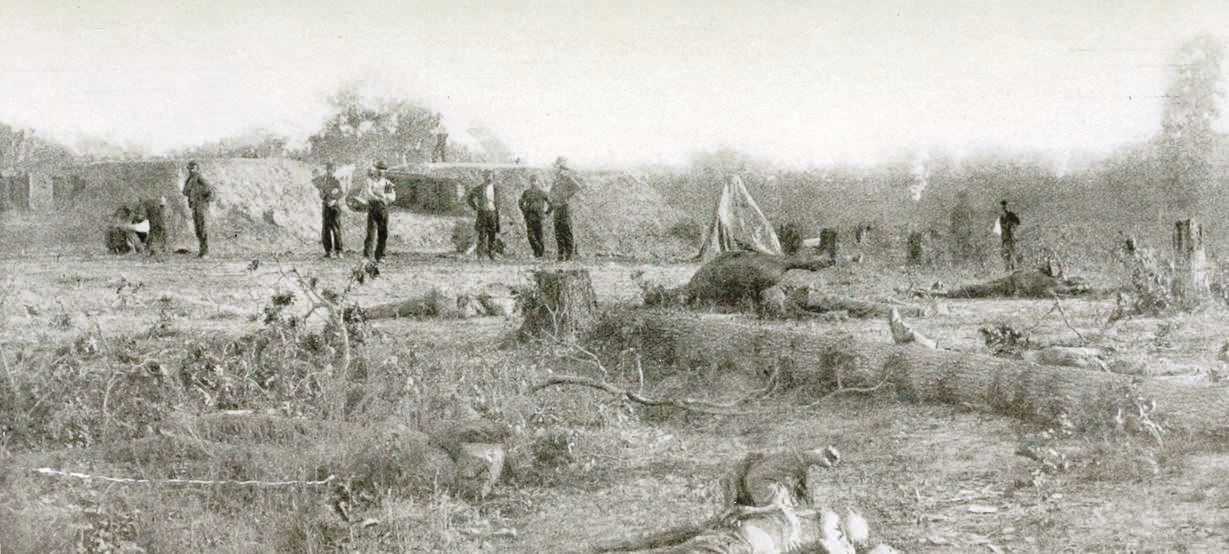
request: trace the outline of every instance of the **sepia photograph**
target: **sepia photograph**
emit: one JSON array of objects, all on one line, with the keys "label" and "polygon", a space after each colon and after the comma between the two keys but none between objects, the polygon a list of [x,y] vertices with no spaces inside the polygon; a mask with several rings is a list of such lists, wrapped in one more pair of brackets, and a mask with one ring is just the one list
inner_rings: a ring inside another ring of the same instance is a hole
[{"label": "sepia photograph", "polygon": [[655,553],[660,554],[1229,553],[1229,28],[1229,3],[1216,0],[354,0],[350,1],[0,0],[0,554],[273,553]]}]

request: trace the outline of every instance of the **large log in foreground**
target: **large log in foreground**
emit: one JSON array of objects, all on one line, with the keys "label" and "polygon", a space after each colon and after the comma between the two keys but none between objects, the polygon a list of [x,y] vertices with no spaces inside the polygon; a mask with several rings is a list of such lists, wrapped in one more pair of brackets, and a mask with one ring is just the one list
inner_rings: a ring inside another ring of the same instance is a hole
[{"label": "large log in foreground", "polygon": [[915,345],[894,345],[888,336],[867,338],[824,329],[822,325],[768,324],[726,317],[699,317],[693,314],[644,310],[631,310],[613,314],[596,329],[605,347],[636,348],[642,356],[664,365],[680,367],[717,367],[727,371],[741,371],[763,378],[771,376],[796,387],[824,395],[836,386],[865,387],[891,382],[901,398],[917,401],[968,405],[1017,417],[1050,422],[1068,420],[1078,426],[1111,426],[1116,419],[1147,429],[1157,422],[1164,430],[1229,439],[1229,391],[1220,387],[1183,384],[1161,379],[1144,379],[1135,384],[1130,376],[1065,367],[1046,366],[974,353],[929,349]]}]

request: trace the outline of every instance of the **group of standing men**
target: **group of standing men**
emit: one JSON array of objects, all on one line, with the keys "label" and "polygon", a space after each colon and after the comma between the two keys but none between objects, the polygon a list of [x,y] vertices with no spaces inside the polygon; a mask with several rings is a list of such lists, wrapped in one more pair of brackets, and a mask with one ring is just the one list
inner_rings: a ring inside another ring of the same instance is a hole
[{"label": "group of standing men", "polygon": [[[537,176],[530,176],[530,186],[521,196],[517,204],[526,224],[527,238],[535,258],[544,258],[543,224],[547,216],[553,215],[558,261],[572,260],[575,251],[569,205],[571,197],[579,191],[580,184],[564,158],[559,157],[554,164],[554,180],[547,194]],[[363,256],[378,262],[385,256],[389,222],[389,205],[396,200],[395,186],[385,175],[388,166],[378,161],[367,173],[367,178],[358,193],[349,199],[352,208],[366,210],[368,216]],[[500,230],[500,198],[492,171],[483,173],[483,182],[469,191],[466,197],[468,205],[476,211],[477,255],[495,259]],[[341,206],[346,194],[340,181],[334,174],[334,163],[325,164],[325,172],[315,182],[322,201],[322,243],[327,257],[342,257]],[[214,202],[215,190],[201,174],[196,160],[187,164],[188,173],[182,190],[192,213],[194,231],[199,243],[198,256],[204,259],[208,254],[207,222],[210,203]],[[1007,271],[1016,270],[1019,256],[1016,251],[1015,230],[1021,223],[1019,217],[1009,209],[1004,199],[994,228],[1001,240],[1000,252]],[[959,205],[953,215],[953,228],[967,218],[967,197],[962,194]],[[957,232],[957,242],[963,255],[969,250],[968,239]]]},{"label": "group of standing men", "polygon": [[[389,206],[396,198],[395,186],[385,175],[388,167],[379,161],[368,171],[364,183],[355,195],[348,199],[341,183],[334,173],[334,164],[326,163],[324,174],[315,181],[322,203],[321,237],[326,257],[341,257],[343,249],[341,234],[341,206],[345,200],[352,208],[367,211],[367,230],[363,256],[378,262],[384,258],[388,234]],[[537,176],[530,176],[530,188],[521,195],[518,206],[524,218],[530,246],[536,258],[544,258],[543,223],[547,215],[553,215],[558,260],[563,261],[571,260],[576,253],[569,207],[570,198],[579,190],[580,184],[562,156],[554,164],[554,181],[548,195]],[[499,245],[501,197],[492,170],[483,173],[483,182],[466,193],[466,202],[476,213],[477,255],[493,259],[500,250]],[[197,236],[203,236],[203,225]]]},{"label": "group of standing men", "polygon": [[[543,190],[541,182],[536,175],[529,178],[529,188],[519,197],[518,206],[525,222],[527,238],[535,258],[542,258],[546,255],[543,234],[543,223],[548,215],[553,217],[558,261],[570,261],[576,253],[569,206],[571,197],[580,189],[579,182],[569,167],[565,158],[559,157],[554,164],[554,179],[549,194]],[[484,172],[482,184],[470,190],[467,196],[467,203],[476,213],[475,227],[477,234],[476,255],[495,259],[500,229],[500,198],[492,171]]]},{"label": "group of standing men", "polygon": [[341,232],[342,205],[345,200],[351,208],[367,213],[366,237],[364,242],[363,257],[379,262],[385,257],[389,228],[389,206],[397,199],[394,184],[384,175],[388,167],[382,162],[378,162],[369,169],[362,186],[348,198],[341,182],[336,176],[334,163],[330,162],[325,165],[324,174],[317,177],[315,183],[322,202],[321,236],[326,258],[343,258],[343,246]]}]

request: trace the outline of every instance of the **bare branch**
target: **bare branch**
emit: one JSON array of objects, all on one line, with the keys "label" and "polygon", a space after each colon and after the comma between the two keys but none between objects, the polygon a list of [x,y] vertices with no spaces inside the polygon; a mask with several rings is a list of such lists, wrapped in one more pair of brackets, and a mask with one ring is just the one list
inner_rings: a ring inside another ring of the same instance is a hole
[{"label": "bare branch", "polygon": [[1087,340],[1070,322],[1062,307],[1057,295],[1052,295],[1055,307],[1059,313],[1065,325],[1076,334],[1077,337],[1081,340],[1082,344],[1088,344]]},{"label": "bare branch", "polygon": [[890,381],[891,373],[887,373],[879,382],[873,386],[867,387],[844,387],[838,382],[838,387],[811,403],[804,406],[804,408],[811,408],[816,406],[835,396],[850,393],[870,393],[878,391]]},{"label": "bare branch", "polygon": [[666,406],[693,412],[715,415],[749,415],[760,413],[759,411],[731,411],[735,406],[743,401],[721,403],[687,398],[679,399],[652,399],[635,392],[620,388],[610,383],[575,376],[553,375],[545,381],[533,387],[532,392],[536,392],[553,386],[570,385],[587,387],[603,391],[619,397],[628,401],[647,406]]}]

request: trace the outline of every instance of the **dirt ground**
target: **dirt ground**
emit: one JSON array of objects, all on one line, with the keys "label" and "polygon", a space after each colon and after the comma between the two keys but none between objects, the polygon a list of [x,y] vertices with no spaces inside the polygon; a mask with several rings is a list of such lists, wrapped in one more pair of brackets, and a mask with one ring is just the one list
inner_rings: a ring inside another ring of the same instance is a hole
[{"label": "dirt ground", "polygon": [[[603,540],[707,517],[717,509],[719,478],[748,451],[805,445],[837,447],[843,462],[828,471],[821,499],[860,511],[871,524],[873,538],[907,552],[1229,552],[1229,445],[1176,439],[1159,448],[1143,438],[1064,437],[1045,444],[1082,453],[1070,471],[1040,472],[1038,462],[1017,454],[1021,445],[1049,432],[1046,428],[957,406],[914,405],[898,401],[890,392],[835,397],[813,406],[795,397],[768,398],[754,416],[729,416],[671,413],[627,406],[599,393],[562,387],[531,394],[527,387],[558,366],[543,362],[529,347],[502,347],[515,320],[488,317],[465,320],[390,320],[373,322],[381,354],[424,366],[455,364],[476,371],[505,372],[466,389],[472,401],[525,426],[546,426],[569,435],[569,461],[529,481],[499,484],[493,496],[477,504],[442,498],[389,498],[368,514],[377,524],[351,528],[350,550],[549,552],[581,551]],[[164,258],[55,256],[3,258],[0,277],[8,294],[0,309],[0,345],[6,373],[19,353],[57,348],[87,333],[107,339],[138,334],[170,316],[181,335],[241,335],[261,328],[260,313],[273,293],[291,286],[283,272],[293,267],[338,286],[347,280],[355,261],[297,257]],[[1003,322],[1028,331],[1036,341],[1099,345],[1144,376],[1221,387],[1216,351],[1225,338],[1222,308],[1177,317],[1132,319],[1106,327],[1112,299],[1063,299],[1061,315],[1050,300],[944,301],[939,314],[911,322],[944,348],[985,352],[977,328]],[[100,459],[95,446],[35,451],[0,442],[0,518],[13,518],[26,535],[0,539],[0,553],[36,543],[37,528],[133,493],[131,486],[49,479],[29,471],[43,464],[113,474],[142,468]],[[488,263],[424,254],[390,256],[379,277],[355,289],[349,299],[364,305],[401,299],[435,288],[464,293],[490,283],[524,284],[537,264],[508,261]],[[207,495],[203,507],[189,509],[181,496],[146,509],[142,520],[183,543],[207,551],[284,551],[259,537],[178,522],[176,513],[236,518],[234,506],[215,508]],[[587,260],[568,265],[590,269],[600,304],[636,302],[639,292],[629,274],[643,268],[650,279],[676,286],[686,281],[696,265]],[[891,268],[851,267],[788,278],[850,295],[892,296],[894,288],[937,280],[939,276]],[[710,397],[729,395],[717,375],[683,376],[645,367],[646,378],[655,393]],[[853,319],[845,322],[763,323],[767,325],[839,326],[855,334],[891,341],[884,321]],[[238,510],[258,519],[278,512],[277,500]],[[162,297],[171,298],[171,316],[159,312]],[[291,500],[320,503],[309,491]],[[944,274],[946,282],[980,277]]]}]

